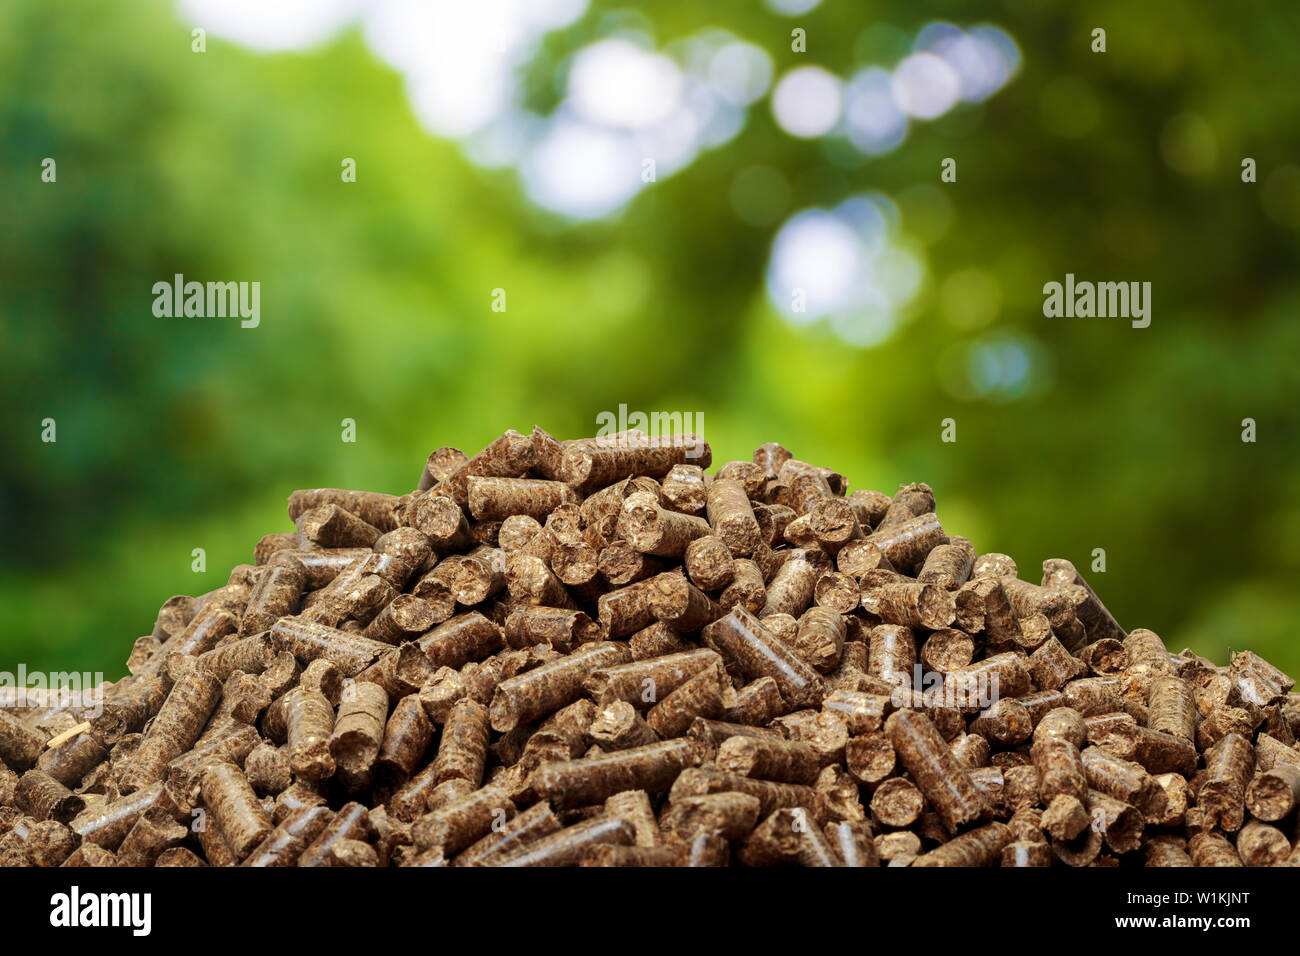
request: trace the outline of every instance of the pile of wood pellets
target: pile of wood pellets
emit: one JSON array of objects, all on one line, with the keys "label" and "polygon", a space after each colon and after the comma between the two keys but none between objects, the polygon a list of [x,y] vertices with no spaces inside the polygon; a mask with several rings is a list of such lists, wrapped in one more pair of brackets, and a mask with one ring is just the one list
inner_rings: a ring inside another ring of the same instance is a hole
[{"label": "pile of wood pellets", "polygon": [[266,535],[223,587],[197,597],[171,597],[129,654],[126,678],[102,688],[102,700],[45,702],[0,712],[0,866],[1244,866],[1299,864],[1300,703],[1291,678],[1247,650],[1221,667],[1186,650],[1172,654],[1152,630],[1122,628],[1069,560],[1045,560],[1038,584],[1021,578],[1014,560],[944,531],[929,486],[912,483],[894,494],[850,489],[844,476],[769,444],[710,473],[712,450],[694,434],[651,439],[638,431],[564,442],[535,427],[530,435],[510,430],[471,458],[451,447],[430,454],[415,491],[402,495],[323,488],[293,492],[287,508],[297,530]]}]

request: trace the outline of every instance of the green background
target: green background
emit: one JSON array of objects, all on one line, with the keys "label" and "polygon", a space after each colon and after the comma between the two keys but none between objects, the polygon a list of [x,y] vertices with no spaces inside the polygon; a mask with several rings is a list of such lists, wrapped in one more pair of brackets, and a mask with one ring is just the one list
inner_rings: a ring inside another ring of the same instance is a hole
[{"label": "green background", "polygon": [[[1087,576],[1120,621],[1225,662],[1228,649],[1253,648],[1294,673],[1300,506],[1295,359],[1300,347],[1300,188],[1296,4],[827,3],[792,22],[749,2],[596,4],[574,25],[549,37],[528,76],[530,102],[553,105],[555,68],[601,33],[609,10],[641,8],[660,44],[714,24],[768,50],[777,72],[816,62],[843,77],[932,19],[997,23],[1018,41],[1021,71],[992,99],[914,126],[899,150],[870,160],[784,134],[760,100],[738,138],[643,191],[619,217],[574,225],[531,206],[511,171],[482,171],[415,121],[399,75],[373,57],[355,28],[308,52],[261,55],[210,36],[205,55],[190,52],[190,30],[165,3],[7,0],[0,8],[0,479],[4,544],[0,576],[0,669],[101,670],[112,679],[166,597],[216,588],[264,532],[290,529],[283,505],[290,489],[329,485],[406,492],[430,449],[448,443],[472,452],[506,428],[540,424],[562,438],[591,434],[600,410],[700,411],[718,463],[772,439],[868,488],[929,481],[947,530],[1014,557],[1032,581],[1043,558],[1063,555],[1085,569],[1104,547],[1108,570]],[[927,277],[899,332],[871,349],[847,346],[823,326],[791,328],[763,292],[771,240],[784,217],[871,189],[894,198]],[[1152,282],[1153,324],[1143,331],[1119,321],[1044,319],[1041,285],[1065,276]],[[262,282],[261,327],[244,331],[232,320],[154,318],[151,286],[176,274]],[[1035,372],[1027,386],[971,398],[962,357],[1009,340],[1031,350]],[[790,197],[774,223],[745,224],[728,198],[736,173],[758,163],[782,172]],[[790,52],[791,24],[808,29],[809,53]],[[940,159],[958,158],[958,183],[939,183]],[[358,159],[358,183],[340,182],[341,157]],[[1089,32],[1106,26],[1109,52],[1092,54]],[[1243,156],[1258,161],[1258,183],[1240,181]],[[39,180],[45,156],[58,160],[57,184]],[[957,421],[957,442],[939,441],[943,418]],[[57,420],[57,443],[41,442],[43,418]],[[342,418],[356,420],[357,442],[340,441]],[[1258,421],[1258,442],[1240,440],[1245,417]],[[508,312],[489,308],[496,287],[508,290]],[[207,572],[191,571],[192,548],[206,549]]]}]

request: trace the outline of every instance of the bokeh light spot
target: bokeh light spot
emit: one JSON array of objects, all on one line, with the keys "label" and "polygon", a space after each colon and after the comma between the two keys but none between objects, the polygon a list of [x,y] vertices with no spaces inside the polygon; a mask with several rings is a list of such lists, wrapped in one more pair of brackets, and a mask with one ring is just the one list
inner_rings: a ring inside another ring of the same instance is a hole
[{"label": "bokeh light spot", "polygon": [[778,82],[772,97],[772,108],[778,124],[789,134],[802,138],[810,138],[824,135],[834,127],[840,117],[843,95],[841,80],[820,67],[802,67],[786,73]]}]

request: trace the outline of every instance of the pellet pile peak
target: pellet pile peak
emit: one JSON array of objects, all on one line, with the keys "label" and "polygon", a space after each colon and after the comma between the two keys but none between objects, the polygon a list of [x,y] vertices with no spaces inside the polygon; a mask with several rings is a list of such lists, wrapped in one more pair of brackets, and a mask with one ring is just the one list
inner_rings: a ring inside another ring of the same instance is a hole
[{"label": "pellet pile peak", "polygon": [[1297,865],[1300,700],[1288,676],[1247,650],[1221,667],[1186,650],[1172,654],[1152,630],[1122,628],[1069,560],[1045,560],[1039,584],[1020,578],[1015,561],[944,530],[929,486],[909,483],[893,495],[850,488],[846,477],[770,443],[710,474],[711,448],[695,434],[653,439],[637,431],[561,442],[539,428],[507,432],[471,458],[451,447],[435,450],[408,495],[322,488],[292,492],[288,509],[296,530],[265,535],[221,589],[165,601],[151,633],[134,641],[125,678],[103,688],[102,700],[0,710],[0,866],[922,866]]}]

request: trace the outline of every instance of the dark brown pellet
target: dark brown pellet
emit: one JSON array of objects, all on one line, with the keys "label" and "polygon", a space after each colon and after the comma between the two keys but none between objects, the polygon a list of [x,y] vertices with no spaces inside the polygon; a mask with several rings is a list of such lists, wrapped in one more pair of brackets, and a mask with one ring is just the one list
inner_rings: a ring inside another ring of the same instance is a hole
[{"label": "dark brown pellet", "polygon": [[[1035,742],[1031,749],[1031,755],[1039,776],[1039,792],[1043,802],[1050,805],[1058,796],[1072,797],[1081,802],[1086,799],[1089,781],[1082,756],[1076,745],[1069,740],[1058,737],[1049,737]],[[1069,834],[1070,838],[1078,834]]]},{"label": "dark brown pellet", "polygon": [[600,552],[598,560],[598,570],[611,587],[620,588],[660,573],[671,566],[668,560],[642,553],[625,541],[615,540],[606,545]]},{"label": "dark brown pellet", "polygon": [[847,821],[836,821],[825,824],[825,835],[835,856],[841,865],[849,867],[879,867],[880,860],[868,826],[864,824]]},{"label": "dark brown pellet", "polygon": [[404,780],[414,773],[426,751],[434,733],[434,726],[426,715],[423,703],[418,694],[410,694],[398,701],[386,723],[380,748],[375,763],[376,770],[388,781]]},{"label": "dark brown pellet", "polygon": [[356,676],[392,649],[389,645],[300,617],[283,617],[270,630],[271,645],[278,651],[289,651],[303,665],[322,658],[335,664],[346,678]]},{"label": "dark brown pellet", "polygon": [[1198,804],[1204,807],[1210,821],[1230,832],[1240,829],[1244,820],[1245,793],[1254,772],[1254,753],[1250,742],[1239,734],[1232,733],[1220,740],[1206,755],[1206,779],[1198,794]]},{"label": "dark brown pellet", "polygon": [[279,823],[245,858],[240,865],[246,867],[289,867],[296,866],[305,848],[314,841],[329,824],[333,817],[333,812],[325,805],[302,807]]},{"label": "dark brown pellet", "polygon": [[68,788],[77,788],[84,777],[107,757],[108,750],[93,732],[86,730],[44,751],[36,762],[37,768]]},{"label": "dark brown pellet", "polygon": [[583,611],[537,606],[520,608],[512,612],[506,620],[504,628],[505,643],[511,647],[521,648],[545,643],[561,653],[568,653],[581,644],[594,642],[599,639],[599,628]]},{"label": "dark brown pellet", "polygon": [[767,816],[740,845],[737,858],[744,866],[757,867],[792,865],[799,861],[799,855],[802,848],[802,830],[816,825],[807,808],[779,808]]},{"label": "dark brown pellet", "polygon": [[507,431],[465,462],[456,466],[440,481],[432,487],[434,491],[450,498],[458,505],[467,506],[467,484],[469,476],[502,477],[522,477],[536,462],[540,444],[544,447],[544,439],[536,438],[532,435],[525,436],[512,429]]},{"label": "dark brown pellet", "polygon": [[628,642],[633,659],[638,661],[696,649],[696,645],[688,638],[679,634],[661,622],[657,622],[632,635]]},{"label": "dark brown pellet", "polygon": [[372,640],[394,645],[411,640],[423,634],[446,618],[441,615],[441,610],[436,604],[410,594],[400,594],[379,612],[366,627],[364,636]]},{"label": "dark brown pellet", "polygon": [[421,817],[412,825],[412,835],[415,846],[421,850],[437,848],[449,859],[478,841],[495,829],[500,830],[516,813],[516,807],[505,791],[498,787],[488,786],[476,790]]},{"label": "dark brown pellet", "polygon": [[1140,847],[1144,824],[1142,815],[1135,807],[1094,790],[1089,790],[1085,804],[1093,823],[1093,828],[1099,832],[1106,844],[1117,853],[1132,852]]},{"label": "dark brown pellet", "polygon": [[307,582],[307,572],[300,562],[290,554],[273,560],[252,591],[247,608],[239,624],[240,636],[247,636],[265,631],[280,618],[295,611]]},{"label": "dark brown pellet", "polygon": [[393,512],[398,500],[396,496],[374,492],[326,488],[297,490],[289,496],[288,511],[290,519],[296,523],[302,514],[312,509],[334,505],[383,531],[393,530],[397,525]]},{"label": "dark brown pellet", "polygon": [[703,648],[633,662],[624,660],[612,666],[599,667],[584,679],[583,686],[597,704],[607,704],[616,700],[623,700],[643,708],[655,704],[696,675],[721,663],[719,655],[711,650]]},{"label": "dark brown pellet", "polygon": [[939,847],[918,857],[911,865],[920,867],[977,866],[988,866],[1001,859],[1003,850],[1011,841],[1012,835],[1009,827],[1002,823],[994,822],[956,837]]},{"label": "dark brown pellet", "polygon": [[202,775],[200,785],[204,804],[210,812],[236,859],[242,859],[268,835],[273,828],[273,823],[259,801],[243,771],[231,762],[219,761],[209,765]]},{"label": "dark brown pellet", "polygon": [[131,793],[162,778],[167,764],[190,748],[197,739],[222,694],[222,683],[198,663],[190,664],[172,688],[131,761],[119,779],[119,789],[124,793]]},{"label": "dark brown pellet", "polygon": [[474,700],[465,699],[453,706],[444,725],[434,765],[435,784],[440,784],[452,778],[466,780],[475,786],[481,782],[487,754],[487,746],[490,735],[487,709]]},{"label": "dark brown pellet", "polygon": [[69,823],[84,809],[85,803],[84,799],[70,790],[57,780],[40,770],[32,769],[21,775],[14,790],[14,800],[17,807],[37,821],[54,820],[60,823]]},{"label": "dark brown pellet", "polygon": [[[1043,562],[1043,575],[1042,584],[1047,587],[1079,586],[1086,590],[1088,599],[1076,607],[1076,614],[1086,630],[1088,642],[1092,643],[1102,640],[1123,641],[1127,635],[1076,569],[1072,563],[1064,559],[1048,559]],[[1017,573],[1013,566],[1009,573],[1013,576]]]},{"label": "dark brown pellet", "polygon": [[498,830],[490,833],[464,851],[455,860],[455,866],[478,866],[491,865],[560,830],[562,825],[547,802],[539,802],[505,822]]},{"label": "dark brown pellet", "polygon": [[659,620],[680,633],[690,633],[696,631],[722,616],[725,611],[681,573],[660,574],[650,581],[647,599],[652,613]]},{"label": "dark brown pellet", "polygon": [[747,736],[736,736],[724,741],[719,747],[715,762],[719,770],[742,776],[791,783],[810,785],[816,782],[822,763],[817,751],[807,744],[775,738]]}]

